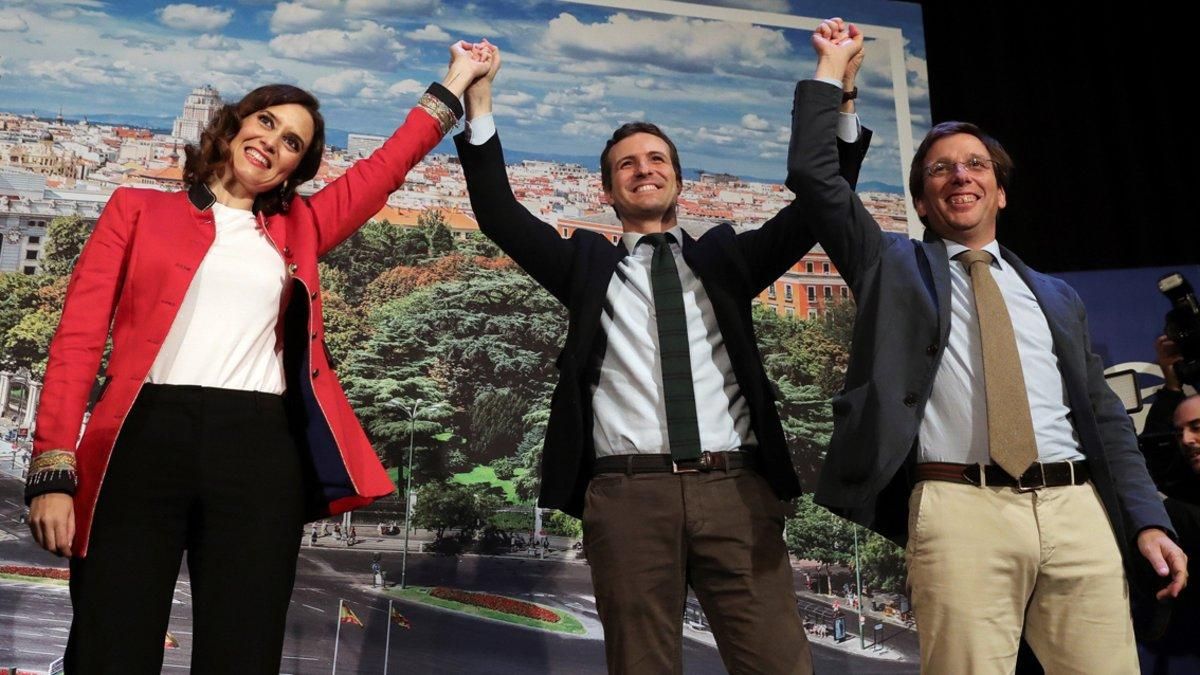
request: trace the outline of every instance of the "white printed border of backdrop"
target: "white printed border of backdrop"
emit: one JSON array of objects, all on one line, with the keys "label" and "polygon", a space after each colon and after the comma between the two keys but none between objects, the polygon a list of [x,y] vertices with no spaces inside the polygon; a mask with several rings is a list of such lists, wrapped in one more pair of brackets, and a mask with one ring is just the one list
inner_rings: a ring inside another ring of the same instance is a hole
[{"label": "white printed border of backdrop", "polygon": [[[748,23],[811,31],[816,29],[825,17],[820,18],[743,9],[694,4],[668,0],[567,0],[572,3],[644,12],[649,12],[716,20]],[[915,149],[913,142],[912,125],[904,50],[904,37],[901,28],[860,23],[856,23],[866,37],[883,47],[872,46],[873,52],[881,52],[887,55],[892,81],[893,100],[897,123],[897,131],[904,129],[910,133],[897,133],[900,152],[900,175],[905,177]],[[910,236],[920,238],[925,228],[914,210],[907,179],[903,184]]]}]

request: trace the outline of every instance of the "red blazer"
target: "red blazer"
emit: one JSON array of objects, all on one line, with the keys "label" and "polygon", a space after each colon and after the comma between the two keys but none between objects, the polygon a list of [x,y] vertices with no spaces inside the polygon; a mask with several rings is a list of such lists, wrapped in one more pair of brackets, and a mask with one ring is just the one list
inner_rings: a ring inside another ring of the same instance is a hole
[{"label": "red blazer", "polygon": [[[59,327],[51,343],[35,434],[26,498],[50,491],[73,491],[77,531],[72,549],[85,557],[94,510],[114,443],[168,332],[196,270],[215,238],[211,207],[215,199],[205,185],[195,185],[187,193],[125,188],[113,192],[73,271]],[[323,348],[324,331],[317,261],[381,209],[390,193],[399,188],[410,168],[440,141],[462,111],[456,98],[439,85],[433,85],[388,141],[376,152],[311,197],[294,199],[288,212],[257,218],[288,267],[292,282],[280,319],[290,410],[303,417],[304,434],[298,444],[310,453],[319,493],[311,500],[310,517],[315,518],[360,507],[395,490],[352,410]],[[112,347],[104,388],[76,450],[76,441],[111,325]]]}]

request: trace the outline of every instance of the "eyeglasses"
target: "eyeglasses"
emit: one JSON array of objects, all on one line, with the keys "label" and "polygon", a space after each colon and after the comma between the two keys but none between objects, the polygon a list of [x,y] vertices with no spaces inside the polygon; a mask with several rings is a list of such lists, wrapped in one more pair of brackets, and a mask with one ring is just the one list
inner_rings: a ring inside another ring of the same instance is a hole
[{"label": "eyeglasses", "polygon": [[991,171],[995,161],[989,158],[973,156],[962,162],[938,161],[924,167],[925,173],[930,177],[939,178],[948,176],[960,166],[970,174],[982,174]]}]

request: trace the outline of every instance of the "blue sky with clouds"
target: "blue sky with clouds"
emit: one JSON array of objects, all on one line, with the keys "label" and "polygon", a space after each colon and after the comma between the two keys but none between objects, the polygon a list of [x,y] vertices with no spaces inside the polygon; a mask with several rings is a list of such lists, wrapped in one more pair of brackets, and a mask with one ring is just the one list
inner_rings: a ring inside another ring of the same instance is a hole
[{"label": "blue sky with clouds", "polygon": [[[736,10],[815,17],[842,14],[866,24],[899,28],[904,36],[904,63],[914,128],[905,132],[920,138],[928,122],[927,78],[920,11],[916,5],[887,1],[717,0],[695,3],[700,11],[732,7],[717,21],[648,10],[685,5],[644,0],[633,10],[558,0],[229,0],[222,2],[167,3],[144,0],[6,0],[0,7],[0,108],[16,112],[62,110],[69,116],[103,113],[176,116],[189,89],[209,82],[231,101],[254,86],[273,81],[291,82],[313,90],[320,98],[330,127],[370,133],[388,134],[427,84],[444,73],[447,46],[453,39],[486,37],[503,49],[504,66],[496,84],[498,124],[507,147],[532,152],[588,156],[597,154],[611,130],[624,121],[646,119],[659,123],[676,138],[685,166],[769,178],[783,177],[792,85],[815,68],[807,29],[780,27],[766,14],[747,15]],[[878,131],[862,180],[902,183],[891,65],[886,49],[871,50],[861,81],[863,121]]]}]

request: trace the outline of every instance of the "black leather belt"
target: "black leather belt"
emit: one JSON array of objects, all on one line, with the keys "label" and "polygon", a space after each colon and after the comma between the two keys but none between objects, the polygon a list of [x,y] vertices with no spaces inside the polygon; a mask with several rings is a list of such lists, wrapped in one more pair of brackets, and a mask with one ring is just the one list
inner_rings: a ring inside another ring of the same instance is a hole
[{"label": "black leather belt", "polygon": [[916,481],[937,480],[970,484],[977,486],[1013,487],[1019,490],[1035,490],[1041,488],[1085,484],[1091,476],[1085,460],[1047,463],[1036,462],[1019,478],[1015,479],[997,465],[964,464],[935,462],[918,463],[915,468]]},{"label": "black leather belt", "polygon": [[669,454],[632,454],[605,456],[596,459],[593,466],[593,475],[612,473],[657,473],[666,472],[678,474],[691,473],[706,473],[712,471],[726,471],[743,468],[754,468],[757,464],[754,454],[743,451],[724,451],[720,452],[705,452],[697,459],[678,462],[674,462]]}]

